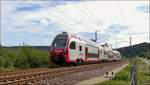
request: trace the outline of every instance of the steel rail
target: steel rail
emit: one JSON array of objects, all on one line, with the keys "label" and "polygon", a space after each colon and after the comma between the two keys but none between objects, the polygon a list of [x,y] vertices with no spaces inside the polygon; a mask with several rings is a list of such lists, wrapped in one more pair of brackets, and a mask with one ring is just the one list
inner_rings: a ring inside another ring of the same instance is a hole
[{"label": "steel rail", "polygon": [[32,83],[32,82],[40,80],[49,78],[49,79],[57,77],[61,77],[62,75],[74,73],[85,71],[94,69],[99,68],[101,68],[109,65],[110,66],[123,63],[121,60],[120,62],[116,62],[104,63],[98,64],[86,65],[74,67],[71,67],[69,68],[70,67],[59,69],[60,68],[56,69],[52,70],[54,69],[48,69],[43,71],[39,71],[39,72],[35,70],[37,72],[34,72],[34,71],[30,73],[31,72],[19,75],[17,75],[2,77],[0,79],[0,85],[4,85],[8,84],[6,85],[10,84],[9,85],[15,84],[19,84]]}]

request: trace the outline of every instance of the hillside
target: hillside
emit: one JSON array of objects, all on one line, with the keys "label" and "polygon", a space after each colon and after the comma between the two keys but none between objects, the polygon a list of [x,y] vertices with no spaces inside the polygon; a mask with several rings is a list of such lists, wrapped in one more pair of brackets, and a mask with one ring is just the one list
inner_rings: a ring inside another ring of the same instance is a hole
[{"label": "hillside", "polygon": [[[47,51],[49,50],[50,46],[28,46],[28,47],[37,49]],[[21,46],[8,46],[10,47],[3,46],[5,47],[1,46],[4,48],[19,48]]]},{"label": "hillside", "polygon": [[130,47],[129,46],[127,47],[123,47],[116,50],[119,50],[121,52],[122,56],[130,57],[131,55],[131,57],[135,56],[144,57],[150,57],[150,43],[148,43],[144,42],[144,43],[137,44]]}]

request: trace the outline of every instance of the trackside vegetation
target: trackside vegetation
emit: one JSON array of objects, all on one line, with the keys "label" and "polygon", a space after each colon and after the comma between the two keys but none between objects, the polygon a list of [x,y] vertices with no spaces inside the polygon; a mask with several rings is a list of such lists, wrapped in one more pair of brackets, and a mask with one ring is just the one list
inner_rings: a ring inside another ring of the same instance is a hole
[{"label": "trackside vegetation", "polygon": [[[103,82],[99,84],[95,84],[98,85],[130,85],[130,70],[132,62],[128,65],[128,66],[116,74],[114,78],[111,80]],[[149,80],[150,74],[148,74],[148,65],[139,60],[136,61],[137,65],[137,85],[146,85],[144,84],[148,85],[145,83]]]},{"label": "trackside vegetation", "polygon": [[129,73],[130,69],[130,65],[129,65],[126,67],[121,71],[116,74],[118,75],[114,75],[116,76],[111,80],[103,82],[104,83],[96,84],[97,85],[131,85],[129,84],[130,80],[130,79],[129,75],[130,77]]},{"label": "trackside vegetation", "polygon": [[0,67],[1,71],[3,69],[17,69],[15,68],[23,69],[32,68],[43,67],[47,67],[49,63],[49,55],[48,51],[44,51],[44,50],[37,49],[27,46],[19,46],[21,47],[14,48],[10,48],[0,47]]}]

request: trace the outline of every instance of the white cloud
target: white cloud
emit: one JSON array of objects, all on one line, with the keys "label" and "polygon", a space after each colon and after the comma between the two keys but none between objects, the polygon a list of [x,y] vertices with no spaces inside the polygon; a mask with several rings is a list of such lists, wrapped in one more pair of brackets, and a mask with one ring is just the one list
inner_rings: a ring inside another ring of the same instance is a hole
[{"label": "white cloud", "polygon": [[[6,36],[6,34],[10,32],[13,33],[25,32],[26,33],[31,33],[39,35],[46,35],[50,33],[57,34],[58,30],[62,31],[63,30],[73,33],[86,32],[94,32],[94,30],[98,29],[102,30],[100,31],[106,33],[108,32],[104,30],[109,30],[109,26],[115,24],[119,24],[122,26],[128,26],[129,28],[120,32],[121,33],[113,33],[109,35],[113,36],[109,39],[111,40],[105,41],[114,45],[112,46],[115,46],[115,42],[118,41],[113,39],[120,38],[127,41],[130,34],[135,33],[144,33],[140,35],[134,35],[135,39],[134,42],[137,43],[148,41],[147,36],[148,36],[149,22],[150,18],[149,17],[149,13],[143,13],[139,11],[136,10],[136,7],[144,5],[149,5],[148,1],[119,1],[120,6],[124,17],[121,16],[120,10],[117,1],[91,1],[71,2],[65,2],[65,3],[57,1],[6,1],[2,1],[1,8],[2,26],[2,36]],[[22,12],[16,11],[16,6],[20,5],[18,4],[34,4],[42,6],[39,10],[26,12],[26,11]],[[50,29],[55,29],[50,27],[49,28],[49,24],[55,24],[55,27],[60,28],[56,31]],[[126,44],[119,44],[119,46],[125,46],[129,43],[124,43]],[[44,44],[46,41],[48,42],[47,38],[44,38]],[[53,6],[52,2],[56,2]],[[98,27],[99,24],[102,27]]]}]

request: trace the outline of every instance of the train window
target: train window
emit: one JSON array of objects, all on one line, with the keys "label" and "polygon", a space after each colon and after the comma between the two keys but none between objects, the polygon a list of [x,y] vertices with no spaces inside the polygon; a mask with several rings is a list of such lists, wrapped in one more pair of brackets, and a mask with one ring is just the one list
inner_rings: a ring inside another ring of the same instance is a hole
[{"label": "train window", "polygon": [[65,48],[67,41],[67,39],[55,39],[52,44],[52,48]]},{"label": "train window", "polygon": [[71,42],[70,47],[70,49],[76,49],[76,44],[73,40],[73,42]]},{"label": "train window", "polygon": [[79,46],[79,50],[82,51],[82,46]]}]

